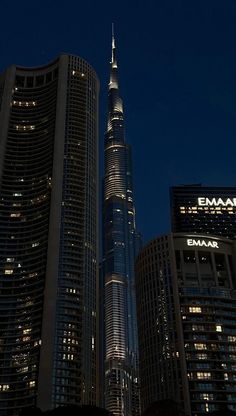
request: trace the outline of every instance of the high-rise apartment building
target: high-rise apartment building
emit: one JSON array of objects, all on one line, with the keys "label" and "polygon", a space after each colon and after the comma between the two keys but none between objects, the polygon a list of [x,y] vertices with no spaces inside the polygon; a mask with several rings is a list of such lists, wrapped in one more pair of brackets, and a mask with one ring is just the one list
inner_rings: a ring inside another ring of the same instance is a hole
[{"label": "high-rise apartment building", "polygon": [[153,401],[170,398],[181,402],[187,416],[203,416],[212,411],[219,410],[226,405],[232,410],[236,410],[236,309],[236,246],[234,241],[226,238],[192,234],[179,233],[164,236],[154,239],[141,250],[136,263],[136,277],[137,305],[140,357],[141,401],[143,409]]},{"label": "high-rise apartment building", "polygon": [[115,40],[112,36],[112,53],[108,100],[108,116],[107,129],[105,137],[105,167],[104,190],[103,219],[103,229],[104,253],[103,266],[105,340],[105,407],[116,416],[127,416],[139,414],[139,400],[138,369],[137,365],[138,357],[136,311],[134,272],[134,261],[138,246],[138,236],[135,225],[135,211],[133,197],[131,154],[130,146],[125,142],[123,104],[119,94]]},{"label": "high-rise apartment building", "polygon": [[236,238],[236,187],[209,187],[198,185],[186,185],[184,186],[175,186],[170,189],[171,203],[172,231],[175,232],[185,232],[189,233],[218,235],[229,238]]},{"label": "high-rise apartment building", "polygon": [[96,369],[97,365],[96,332],[97,245],[98,183],[97,167],[98,151],[98,94],[99,86],[96,74],[89,64],[79,57],[63,55],[44,67],[35,68],[11,67],[0,77],[0,276],[0,407],[2,416],[18,415],[20,409],[26,406],[38,405],[43,410],[70,403],[96,403]]}]

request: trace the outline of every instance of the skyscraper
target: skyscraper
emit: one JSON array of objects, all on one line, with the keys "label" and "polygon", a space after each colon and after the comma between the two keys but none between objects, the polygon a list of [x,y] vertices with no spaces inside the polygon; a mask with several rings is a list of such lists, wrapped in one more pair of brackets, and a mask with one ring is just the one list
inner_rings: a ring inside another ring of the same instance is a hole
[{"label": "skyscraper", "polygon": [[136,310],[134,272],[134,261],[138,247],[139,238],[135,226],[135,211],[133,197],[132,170],[131,161],[131,148],[125,141],[123,105],[119,93],[115,39],[112,35],[112,53],[110,77],[108,96],[108,112],[107,129],[105,137],[105,167],[104,190],[103,223],[104,258],[103,263],[104,290],[105,340],[105,407],[117,416],[127,416],[139,414],[139,395],[137,362],[138,358]]},{"label": "skyscraper", "polygon": [[43,409],[70,403],[96,403],[96,368],[97,364],[96,331],[97,246],[98,178],[97,172],[98,146],[98,80],[96,74],[89,64],[79,57],[63,55],[44,67],[35,68],[9,67],[0,79],[0,292],[0,407],[2,416],[18,415],[19,409],[35,404]]},{"label": "skyscraper", "polygon": [[172,231],[175,232],[188,232],[200,234],[206,234],[223,236],[229,238],[236,238],[236,222],[235,218],[236,212],[236,187],[213,187],[197,185],[185,185],[183,186],[175,186],[170,189],[171,203]]},{"label": "skyscraper", "polygon": [[175,233],[154,239],[141,250],[136,263],[137,306],[139,335],[141,392],[141,404],[144,409],[151,401],[170,398],[180,401],[187,415],[202,416],[211,411],[219,410],[228,405],[232,410],[236,410],[236,322],[235,318],[236,298],[236,249],[235,242],[227,238],[181,233]]}]

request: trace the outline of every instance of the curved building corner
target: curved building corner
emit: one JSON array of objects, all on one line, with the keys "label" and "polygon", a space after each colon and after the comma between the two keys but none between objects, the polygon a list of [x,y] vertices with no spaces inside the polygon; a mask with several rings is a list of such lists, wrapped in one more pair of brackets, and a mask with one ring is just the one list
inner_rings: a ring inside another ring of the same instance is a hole
[{"label": "curved building corner", "polygon": [[45,410],[61,405],[76,403],[96,403],[97,388],[96,369],[97,364],[96,293],[97,282],[98,236],[98,102],[99,84],[96,74],[90,65],[78,56],[63,55],[50,64],[36,68],[26,68],[14,66],[7,69],[0,79],[0,190],[1,194],[0,211],[1,248],[0,285],[1,332],[0,337],[0,407],[3,416],[17,416],[21,408],[36,405]]}]

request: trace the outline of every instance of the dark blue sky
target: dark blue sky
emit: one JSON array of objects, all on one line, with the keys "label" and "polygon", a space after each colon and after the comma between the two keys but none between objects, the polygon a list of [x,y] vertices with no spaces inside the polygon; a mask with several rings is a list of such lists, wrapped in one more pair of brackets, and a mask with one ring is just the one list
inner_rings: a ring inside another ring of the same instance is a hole
[{"label": "dark blue sky", "polygon": [[120,89],[124,102],[126,118],[126,136],[133,149],[133,164],[138,227],[143,233],[146,240],[169,230],[169,186],[186,183],[202,183],[208,185],[236,185],[236,4],[235,0],[135,0],[118,1],[80,0],[57,1],[53,0],[29,1],[1,0],[0,49],[1,53],[0,72],[13,63],[25,66],[37,66],[48,62],[62,52],[80,55],[95,67],[101,82],[101,94],[100,141],[103,146],[103,132],[105,128],[106,99],[111,43],[111,21],[115,26],[120,72]]}]

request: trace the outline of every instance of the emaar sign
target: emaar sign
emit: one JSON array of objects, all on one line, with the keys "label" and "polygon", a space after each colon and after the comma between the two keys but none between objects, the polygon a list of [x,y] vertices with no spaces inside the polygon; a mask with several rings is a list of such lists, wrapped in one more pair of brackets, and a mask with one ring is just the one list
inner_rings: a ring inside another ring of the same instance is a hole
[{"label": "emaar sign", "polygon": [[223,206],[227,207],[228,206],[232,207],[236,206],[236,198],[229,198],[225,199],[219,198],[215,198],[199,197],[198,200],[198,205],[201,206]]},{"label": "emaar sign", "polygon": [[208,241],[199,239],[187,239],[187,245],[190,246],[204,247],[213,248],[219,248],[218,242],[209,240]]}]

